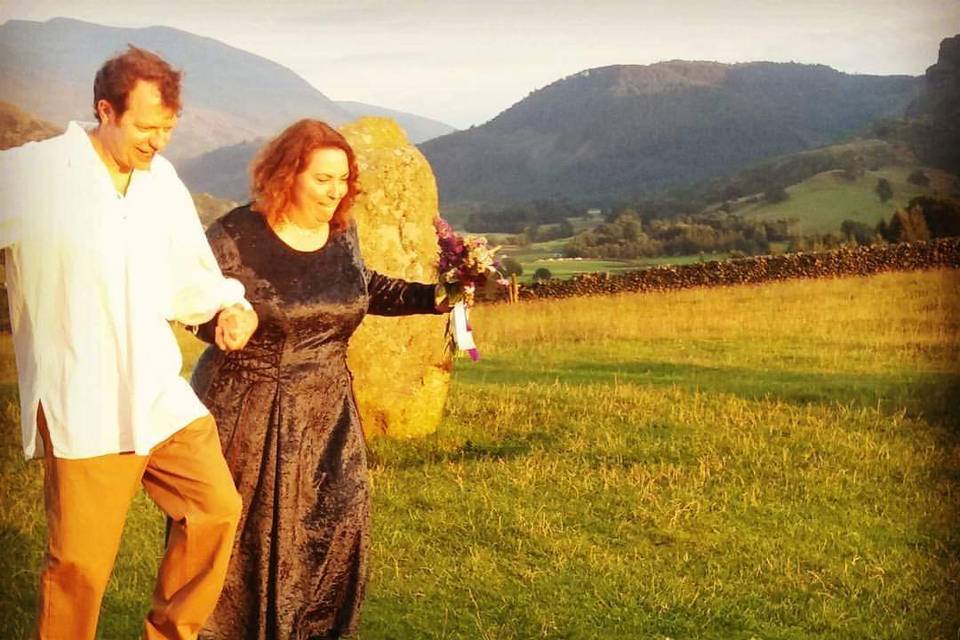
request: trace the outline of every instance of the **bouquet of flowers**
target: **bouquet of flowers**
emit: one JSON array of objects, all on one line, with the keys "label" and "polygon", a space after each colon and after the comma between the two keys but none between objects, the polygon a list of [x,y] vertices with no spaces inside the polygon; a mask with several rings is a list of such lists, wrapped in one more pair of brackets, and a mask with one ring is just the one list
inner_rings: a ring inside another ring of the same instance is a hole
[{"label": "bouquet of flowers", "polygon": [[500,265],[495,256],[498,247],[489,247],[485,238],[472,236],[464,237],[456,233],[444,219],[438,217],[435,223],[440,248],[439,265],[439,278],[442,289],[440,299],[446,298],[452,307],[448,334],[453,348],[467,352],[474,361],[479,360],[479,353],[473,340],[467,310],[473,304],[476,289],[485,285],[489,278],[495,278],[499,285],[507,284],[498,271]]}]

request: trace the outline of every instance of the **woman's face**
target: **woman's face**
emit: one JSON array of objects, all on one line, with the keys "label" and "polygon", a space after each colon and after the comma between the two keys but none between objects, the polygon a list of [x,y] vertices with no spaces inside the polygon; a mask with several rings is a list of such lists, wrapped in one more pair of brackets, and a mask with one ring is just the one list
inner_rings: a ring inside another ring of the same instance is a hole
[{"label": "woman's face", "polygon": [[317,149],[312,153],[304,170],[297,176],[292,200],[293,207],[298,215],[296,222],[302,226],[319,226],[330,221],[348,190],[349,165],[346,153],[342,149],[331,147]]}]

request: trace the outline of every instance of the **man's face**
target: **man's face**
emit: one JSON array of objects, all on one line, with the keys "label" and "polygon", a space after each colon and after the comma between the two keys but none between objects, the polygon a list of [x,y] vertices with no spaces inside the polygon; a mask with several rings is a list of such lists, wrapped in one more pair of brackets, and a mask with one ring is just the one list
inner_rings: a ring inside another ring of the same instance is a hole
[{"label": "man's face", "polygon": [[107,101],[101,100],[98,106],[101,118],[99,132],[105,151],[110,155],[120,171],[127,172],[133,169],[145,170],[149,168],[154,155],[167,145],[177,121],[177,114],[163,104],[160,91],[155,83],[139,80],[129,94],[127,100],[127,110],[117,119],[116,112]]}]

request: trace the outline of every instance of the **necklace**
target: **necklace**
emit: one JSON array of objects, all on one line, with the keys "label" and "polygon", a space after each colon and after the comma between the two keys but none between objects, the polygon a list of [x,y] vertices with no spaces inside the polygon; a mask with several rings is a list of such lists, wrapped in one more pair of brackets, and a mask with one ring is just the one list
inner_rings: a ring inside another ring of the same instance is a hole
[{"label": "necklace", "polygon": [[303,227],[292,222],[285,218],[275,226],[271,225],[276,235],[287,245],[299,251],[315,251],[325,246],[329,238],[329,225],[327,224],[314,228]]}]

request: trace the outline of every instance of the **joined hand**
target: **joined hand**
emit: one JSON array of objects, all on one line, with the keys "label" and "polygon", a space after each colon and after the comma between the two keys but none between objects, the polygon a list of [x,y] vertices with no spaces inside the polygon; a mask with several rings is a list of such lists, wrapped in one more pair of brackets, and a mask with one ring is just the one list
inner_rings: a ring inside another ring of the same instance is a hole
[{"label": "joined hand", "polygon": [[222,351],[233,351],[241,349],[246,345],[258,326],[258,317],[255,311],[245,308],[238,304],[222,309],[219,315],[215,332],[215,343]]}]

